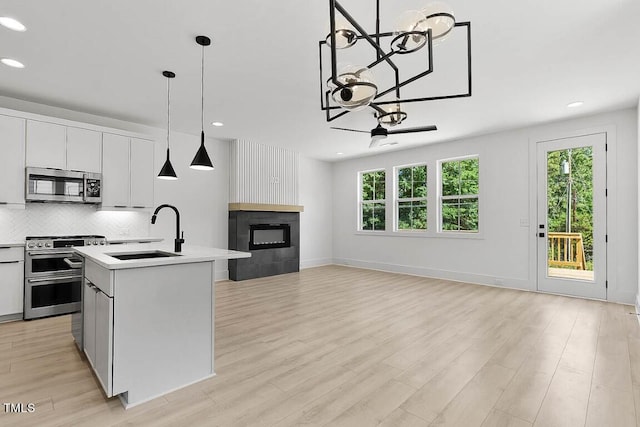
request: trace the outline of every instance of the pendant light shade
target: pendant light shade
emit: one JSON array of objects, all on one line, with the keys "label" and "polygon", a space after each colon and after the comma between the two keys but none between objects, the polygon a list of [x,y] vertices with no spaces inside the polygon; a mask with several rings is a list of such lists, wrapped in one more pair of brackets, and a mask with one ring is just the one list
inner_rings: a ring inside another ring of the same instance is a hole
[{"label": "pendant light shade", "polygon": [[170,156],[169,149],[167,149],[167,158],[158,176],[158,178],[168,180],[176,180],[177,176],[169,158]]},{"label": "pendant light shade", "polygon": [[177,176],[175,171],[171,163],[170,158],[170,80],[175,77],[175,73],[168,71],[163,71],[163,76],[167,77],[167,157],[165,162],[158,176],[159,179],[172,180],[176,180]]},{"label": "pendant light shade", "polygon": [[196,36],[196,43],[202,47],[201,62],[201,135],[200,146],[190,166],[192,168],[198,170],[213,170],[214,167],[205,147],[204,120],[204,47],[211,45],[211,40],[205,36]]},{"label": "pendant light shade", "polygon": [[204,142],[204,136],[205,138],[204,132],[201,132],[201,144],[190,166],[192,168],[198,170],[213,170],[214,168],[210,158],[205,147]]}]

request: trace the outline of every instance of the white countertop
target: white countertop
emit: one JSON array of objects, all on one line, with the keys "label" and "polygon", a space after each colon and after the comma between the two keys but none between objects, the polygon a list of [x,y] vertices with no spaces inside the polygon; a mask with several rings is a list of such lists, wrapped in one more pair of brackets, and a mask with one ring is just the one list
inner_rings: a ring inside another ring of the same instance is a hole
[{"label": "white countertop", "polygon": [[122,236],[118,236],[113,238],[107,237],[107,242],[110,244],[136,243],[160,242],[164,240],[163,238],[153,237],[136,237]]},{"label": "white countertop", "polygon": [[101,266],[108,269],[124,269],[148,267],[177,264],[204,262],[228,259],[248,258],[252,255],[248,252],[242,252],[216,248],[189,245],[187,244],[182,246],[182,252],[177,256],[144,259],[120,260],[108,255],[111,254],[127,254],[139,252],[161,251],[164,252],[174,253],[173,243],[120,244],[114,247],[106,246],[94,246],[74,247],[75,252],[95,262]]},{"label": "white countertop", "polygon": [[0,247],[23,247],[25,246],[25,242],[1,242],[0,245]]}]

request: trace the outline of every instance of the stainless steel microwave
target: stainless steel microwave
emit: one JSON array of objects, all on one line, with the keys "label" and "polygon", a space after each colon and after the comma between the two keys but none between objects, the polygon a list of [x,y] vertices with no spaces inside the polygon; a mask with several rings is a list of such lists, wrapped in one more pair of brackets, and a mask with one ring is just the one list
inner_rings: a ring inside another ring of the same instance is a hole
[{"label": "stainless steel microwave", "polygon": [[102,178],[101,174],[86,172],[55,169],[26,167],[26,187],[25,200],[28,202],[51,202],[74,203],[101,203],[101,196]]}]

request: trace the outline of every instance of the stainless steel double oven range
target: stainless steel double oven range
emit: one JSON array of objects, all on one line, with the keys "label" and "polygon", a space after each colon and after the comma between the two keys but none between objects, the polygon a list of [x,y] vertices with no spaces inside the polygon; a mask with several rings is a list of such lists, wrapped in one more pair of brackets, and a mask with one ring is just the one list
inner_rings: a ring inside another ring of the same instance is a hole
[{"label": "stainless steel double oven range", "polygon": [[105,245],[106,241],[104,236],[31,236],[26,238],[25,253],[25,270],[24,319],[31,319],[80,311],[83,274],[83,259],[74,254],[72,246]]}]

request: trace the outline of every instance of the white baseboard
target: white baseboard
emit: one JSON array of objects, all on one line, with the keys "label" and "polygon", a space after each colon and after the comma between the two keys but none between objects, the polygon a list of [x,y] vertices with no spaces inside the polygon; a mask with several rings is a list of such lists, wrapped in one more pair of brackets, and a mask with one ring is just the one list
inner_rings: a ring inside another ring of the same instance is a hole
[{"label": "white baseboard", "polygon": [[0,316],[0,323],[15,321],[19,320],[23,320],[23,313],[21,312],[19,313],[6,315]]},{"label": "white baseboard", "polygon": [[636,296],[635,306],[635,310],[637,315],[638,321],[640,324],[640,294],[639,292]]},{"label": "white baseboard", "polygon": [[224,270],[220,271],[216,271],[215,274],[215,280],[216,282],[221,281],[225,281],[229,280],[229,271],[227,270]]},{"label": "white baseboard", "polygon": [[535,285],[524,279],[509,278],[483,275],[479,274],[459,272],[455,271],[441,270],[427,268],[393,264],[380,263],[360,260],[338,258],[333,260],[336,265],[350,266],[368,269],[407,274],[418,276],[477,284],[531,291],[536,291]]},{"label": "white baseboard", "polygon": [[304,269],[334,264],[334,260],[330,258],[316,258],[318,259],[302,260],[300,262],[300,270]]}]

